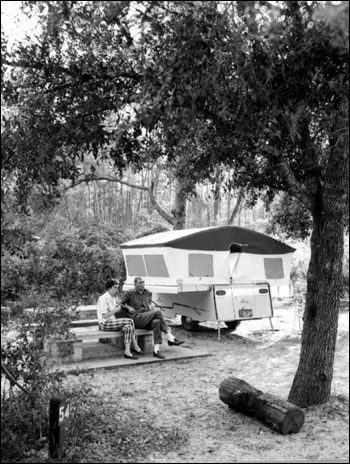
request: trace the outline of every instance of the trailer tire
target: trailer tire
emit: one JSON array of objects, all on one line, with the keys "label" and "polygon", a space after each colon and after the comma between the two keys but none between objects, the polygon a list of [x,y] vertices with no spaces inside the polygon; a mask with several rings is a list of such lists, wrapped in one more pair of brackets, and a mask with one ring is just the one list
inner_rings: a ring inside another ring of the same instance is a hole
[{"label": "trailer tire", "polygon": [[183,328],[187,331],[194,331],[197,327],[199,323],[199,321],[196,321],[189,317],[185,316],[181,316],[181,323]]},{"label": "trailer tire", "polygon": [[235,331],[239,325],[240,325],[241,321],[237,321],[237,320],[235,321],[225,321],[225,323],[227,326],[227,327],[233,331]]}]

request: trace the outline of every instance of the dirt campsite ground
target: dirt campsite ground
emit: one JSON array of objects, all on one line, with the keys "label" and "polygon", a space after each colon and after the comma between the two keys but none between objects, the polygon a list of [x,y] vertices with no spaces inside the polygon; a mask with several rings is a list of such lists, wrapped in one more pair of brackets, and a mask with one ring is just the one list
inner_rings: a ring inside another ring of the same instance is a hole
[{"label": "dirt campsite ground", "polygon": [[340,314],[338,336],[331,401],[324,405],[305,409],[305,422],[299,433],[283,436],[275,432],[257,420],[236,412],[220,401],[218,394],[219,384],[226,378],[232,375],[241,378],[263,391],[287,399],[299,358],[301,333],[300,328],[302,323],[297,308],[275,309],[273,324],[276,331],[272,332],[268,319],[242,323],[234,333],[227,329],[221,330],[221,341],[217,339],[215,324],[202,324],[197,332],[187,332],[181,327],[178,318],[171,323],[173,333],[191,348],[208,350],[213,356],[118,369],[113,371],[96,371],[92,374],[81,374],[76,377],[68,376],[69,382],[86,382],[90,389],[89,398],[91,411],[98,409],[100,417],[91,416],[91,422],[85,426],[84,446],[77,447],[75,461],[73,456],[69,462],[90,462],[211,463],[295,460],[328,460],[349,459],[348,433],[349,377],[348,373],[349,357],[349,311],[344,309]]}]

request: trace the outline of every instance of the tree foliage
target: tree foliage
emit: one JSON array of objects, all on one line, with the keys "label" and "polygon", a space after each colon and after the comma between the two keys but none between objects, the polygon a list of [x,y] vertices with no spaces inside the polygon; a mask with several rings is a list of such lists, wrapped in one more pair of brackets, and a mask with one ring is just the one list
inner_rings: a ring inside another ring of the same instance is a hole
[{"label": "tree foliage", "polygon": [[[286,190],[311,208],[308,196],[328,175],[325,169],[330,150],[325,147],[340,104],[346,113],[346,46],[341,20],[347,12],[331,14],[332,22],[316,21],[323,14],[322,5],[308,6],[306,2],[287,3],[277,13],[255,2],[234,2],[226,7],[216,2],[106,2],[24,2],[26,12],[38,16],[40,28],[35,40],[17,46],[10,56],[6,53],[3,60],[3,94],[6,105],[17,110],[3,125],[4,172],[18,170],[24,155],[28,161],[17,174],[17,184],[24,200],[34,180],[47,185],[43,190],[52,199],[59,177],[77,177],[76,159],[91,151],[96,155],[100,148],[106,149],[120,170],[129,162],[145,163],[145,142],[148,160],[164,154],[174,166],[183,166],[195,176],[209,174],[219,160],[235,165],[236,182],[247,187],[252,183],[257,189]],[[154,136],[145,141],[160,121],[164,129],[161,150],[150,150]],[[201,135],[199,156],[192,149],[194,134]],[[338,131],[344,131],[346,117],[345,113],[337,119]],[[184,144],[189,153],[184,156]]]},{"label": "tree foliage", "polygon": [[268,233],[277,234],[281,232],[287,237],[298,240],[303,240],[309,237],[312,229],[312,218],[310,213],[301,202],[288,196],[289,195],[285,194],[276,199],[270,210],[271,214],[271,221],[268,226],[266,232]]},{"label": "tree foliage", "polygon": [[[196,111],[197,100],[204,103],[208,92],[215,95],[220,60],[223,53],[216,42],[224,44],[223,27],[228,35],[228,26],[217,8],[217,1],[207,5],[200,2],[169,2],[166,6],[161,2],[133,2],[23,2],[25,14],[38,16],[39,26],[35,39],[28,37],[28,43],[18,44],[11,53],[5,53],[3,59],[3,96],[10,113],[3,123],[3,179],[6,192],[13,183],[21,204],[25,204],[34,181],[41,184],[43,194],[52,202],[59,196],[58,183],[61,178],[78,179],[77,159],[91,152],[95,155],[105,153],[112,158],[119,172],[129,163],[141,166],[165,155],[167,168],[181,183],[179,195],[179,212],[175,207],[173,223],[184,222],[184,202],[194,191],[196,181],[215,171],[212,152],[215,148],[205,116]],[[209,154],[207,163],[201,155],[204,149]],[[224,59],[229,63],[228,54]]]}]

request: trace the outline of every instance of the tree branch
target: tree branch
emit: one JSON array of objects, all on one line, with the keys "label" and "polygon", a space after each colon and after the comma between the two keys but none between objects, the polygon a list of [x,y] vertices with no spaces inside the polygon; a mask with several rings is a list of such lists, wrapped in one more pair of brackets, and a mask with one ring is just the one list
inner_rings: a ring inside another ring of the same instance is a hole
[{"label": "tree branch", "polygon": [[228,225],[232,225],[235,218],[237,214],[240,210],[242,206],[242,202],[244,201],[245,191],[245,189],[242,185],[239,189],[239,190],[236,203],[229,220],[228,223]]},{"label": "tree branch", "polygon": [[32,397],[34,396],[33,393],[30,392],[17,382],[17,381],[6,367],[2,360],[1,361],[1,369],[5,374],[6,376],[10,381],[11,382],[20,388],[23,392]]},{"label": "tree branch", "polygon": [[[24,60],[14,61],[9,61],[6,59],[2,59],[2,64],[12,67],[18,67],[26,69],[30,69],[43,70],[47,67],[47,64],[38,62],[30,63]],[[136,72],[130,71],[129,72],[125,71],[126,72],[116,72],[115,74],[111,73],[103,72],[103,75],[97,76],[107,80],[112,80],[116,78],[122,78],[131,79],[140,82],[141,80],[141,75]],[[60,66],[54,65],[55,70],[70,76],[76,77],[81,70],[77,68],[75,69],[71,69]],[[81,78],[83,83],[88,81],[94,79],[93,75],[86,73],[82,73]],[[64,86],[75,85],[74,81],[73,83],[69,83],[61,84]]]},{"label": "tree branch", "polygon": [[154,182],[152,182],[150,187],[134,184],[116,177],[106,176],[101,176],[87,175],[83,178],[73,182],[71,186],[66,188],[66,190],[73,188],[82,183],[88,183],[94,180],[98,181],[99,180],[105,180],[111,182],[116,182],[130,187],[136,189],[147,191],[150,197],[151,202],[156,211],[168,222],[172,225],[174,225],[174,221],[172,217],[161,207],[157,201],[153,192],[154,188]]},{"label": "tree branch", "polygon": [[121,184],[126,185],[132,188],[148,191],[148,187],[142,186],[135,184],[129,183],[131,182],[124,181],[119,178],[117,178],[109,176],[97,176],[99,177],[94,177],[94,180],[104,180],[112,182],[116,182]]},{"label": "tree branch", "polygon": [[292,170],[289,165],[288,160],[284,157],[280,155],[279,159],[281,167],[292,193],[311,211],[311,204],[310,200],[309,195],[306,188],[301,184],[297,181]]},{"label": "tree branch", "polygon": [[[22,60],[16,61],[9,61],[3,58],[2,63],[2,64],[13,67],[18,67],[26,69],[35,69],[40,70],[44,69],[47,65],[46,63],[33,62],[29,63],[30,62]],[[57,70],[68,74],[72,74],[72,73],[69,69],[59,66],[57,66]]]},{"label": "tree branch", "polygon": [[172,225],[174,225],[174,221],[172,217],[166,213],[163,209],[158,203],[155,198],[153,191],[154,187],[154,182],[152,182],[151,185],[151,187],[147,188],[152,204],[158,213],[168,222]]}]

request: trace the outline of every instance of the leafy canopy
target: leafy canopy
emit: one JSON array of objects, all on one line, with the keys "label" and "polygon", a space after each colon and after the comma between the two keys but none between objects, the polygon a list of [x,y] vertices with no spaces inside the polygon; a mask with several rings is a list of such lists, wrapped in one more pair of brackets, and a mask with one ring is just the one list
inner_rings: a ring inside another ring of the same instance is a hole
[{"label": "leafy canopy", "polygon": [[[121,171],[128,163],[144,164],[144,145],[153,130],[164,130],[166,158],[175,165],[184,157],[191,158],[189,174],[201,172],[204,177],[212,172],[215,164],[222,163],[234,167],[236,183],[260,190],[283,190],[296,197],[309,209],[315,209],[315,199],[325,187],[327,179],[333,176],[330,159],[340,157],[345,150],[335,151],[347,135],[347,108],[348,90],[346,8],[343,3],[333,9],[319,2],[279,2],[275,7],[266,2],[77,2],[23,2],[25,12],[38,17],[38,34],[5,53],[2,65],[3,99],[11,115],[3,121],[3,179],[7,182],[13,173],[22,203],[28,196],[34,181],[43,184],[43,193],[53,197],[60,178],[77,178],[77,159],[92,151],[95,155],[104,148]],[[200,149],[183,153],[179,140],[189,145],[194,133],[199,135]],[[5,38],[2,34],[2,48],[6,48]],[[345,179],[340,189],[345,192]]]}]

